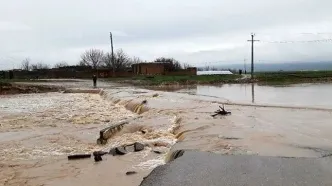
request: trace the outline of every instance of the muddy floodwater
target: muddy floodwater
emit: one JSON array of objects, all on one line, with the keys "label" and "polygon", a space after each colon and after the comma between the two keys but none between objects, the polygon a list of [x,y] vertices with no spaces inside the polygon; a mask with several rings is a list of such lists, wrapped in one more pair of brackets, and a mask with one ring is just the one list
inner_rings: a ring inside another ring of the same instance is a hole
[{"label": "muddy floodwater", "polygon": [[[332,104],[329,94],[332,90],[332,86],[328,84],[312,85],[299,85],[288,87],[272,87],[252,85],[225,85],[217,87],[207,86],[199,86],[174,92],[155,91],[131,87],[126,87],[101,81],[97,90],[81,92],[76,90],[92,89],[90,81],[81,80],[76,82],[52,82],[48,84],[60,84],[67,88],[75,88],[75,91],[35,94],[9,95],[0,96],[0,185],[80,185],[138,185],[156,166],[164,164],[171,159],[173,152],[180,149],[192,149],[230,155],[247,154],[270,156],[301,157],[320,157],[332,154]],[[68,155],[80,153],[91,153],[98,150],[108,151],[113,147],[134,143],[139,142],[145,145],[144,151],[129,153],[123,156],[117,156],[105,155],[102,162],[94,162],[93,158],[83,160],[71,161],[67,160]],[[96,140],[99,136],[99,130],[122,121],[131,121],[109,139],[106,145],[97,145]],[[211,117],[211,115],[223,104],[232,115]],[[134,175],[126,175],[126,171],[136,171]],[[143,106],[142,101],[146,102]]]},{"label": "muddy floodwater", "polygon": [[194,88],[183,89],[177,92],[193,94],[199,96],[207,97],[220,98],[225,99],[231,102],[249,103],[266,104],[274,104],[292,106],[302,106],[317,107],[332,108],[332,101],[331,96],[332,88],[332,84],[300,84],[288,86],[262,86],[255,84],[225,84],[227,85],[213,86],[198,86]]}]

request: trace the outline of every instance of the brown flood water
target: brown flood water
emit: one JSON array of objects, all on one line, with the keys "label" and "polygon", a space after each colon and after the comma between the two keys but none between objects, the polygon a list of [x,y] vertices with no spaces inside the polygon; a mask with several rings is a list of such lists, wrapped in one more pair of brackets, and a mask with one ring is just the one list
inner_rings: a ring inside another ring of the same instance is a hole
[{"label": "brown flood water", "polygon": [[196,95],[199,96],[215,98],[220,98],[228,100],[229,102],[240,103],[270,104],[286,106],[293,106],[325,108],[332,108],[332,101],[330,97],[332,90],[332,84],[299,84],[288,86],[262,86],[255,84],[224,84],[226,85],[214,86],[197,86],[193,88],[188,88],[179,90],[178,92]]},{"label": "brown flood water", "polygon": [[[147,174],[155,167],[164,163],[164,155],[175,142],[174,135],[167,131],[172,125],[173,116],[162,116],[152,117],[147,114],[143,119],[138,119],[130,125],[126,126],[104,146],[97,145],[96,140],[101,129],[110,126],[110,123],[115,123],[137,117],[138,115],[128,110],[123,106],[129,102],[124,101],[117,104],[98,94],[79,94],[49,93],[45,94],[37,94],[4,96],[0,97],[0,126],[0,162],[1,168],[0,185],[111,185],[138,185]],[[109,151],[111,147],[133,143],[140,142],[149,145],[141,152],[128,154],[122,157],[104,156],[103,162],[95,163],[92,158],[88,160],[68,161],[66,155],[81,153],[91,153],[97,150]],[[138,173],[129,177],[124,174],[128,171],[135,171]],[[151,150],[159,150],[163,154],[155,154]],[[159,118],[159,126],[154,124]],[[145,130],[145,135],[140,131]]]},{"label": "brown flood water", "polygon": [[[139,185],[143,178],[155,167],[164,163],[173,151],[177,149],[194,149],[224,154],[254,154],[272,156],[303,157],[318,157],[332,153],[332,114],[328,101],[315,101],[309,100],[310,91],[305,91],[301,88],[275,88],[271,87],[255,88],[255,102],[252,106],[250,98],[243,95],[237,86],[209,87],[200,87],[174,92],[151,91],[130,87],[118,87],[118,85],[101,83],[105,91],[103,95],[95,94],[67,94],[57,93],[5,96],[0,97],[0,146],[1,150],[0,155],[0,185],[124,185]],[[67,161],[67,155],[78,153],[90,153],[96,150],[107,150],[118,145],[129,144],[137,141],[147,145],[145,150],[141,152],[128,154],[120,157],[104,156],[103,161],[96,163],[92,159],[73,161]],[[99,130],[117,122],[138,117],[136,113],[130,111],[143,100],[147,100],[147,112],[141,114],[142,118],[133,121],[108,142],[107,146],[100,146],[96,144]],[[224,107],[233,113],[228,116],[212,118],[211,114],[217,109],[221,102],[229,103]],[[324,91],[315,91],[315,100],[326,99]],[[90,88],[88,80],[76,83],[74,87]],[[292,104],[298,101],[301,96],[306,100],[303,104]],[[136,171],[137,175],[125,176],[126,171]],[[287,102],[280,102],[282,95],[288,95]],[[261,98],[265,90],[268,98]],[[159,150],[162,154],[156,154],[152,150]],[[68,82],[65,86],[70,87],[72,82]],[[308,107],[325,108],[323,109],[312,109]],[[271,92],[276,96],[272,100]],[[295,98],[291,99],[292,90]],[[296,92],[303,92],[299,97]],[[248,88],[251,94],[251,84]],[[255,106],[256,102],[262,106]],[[286,107],[271,106],[281,105]]]}]

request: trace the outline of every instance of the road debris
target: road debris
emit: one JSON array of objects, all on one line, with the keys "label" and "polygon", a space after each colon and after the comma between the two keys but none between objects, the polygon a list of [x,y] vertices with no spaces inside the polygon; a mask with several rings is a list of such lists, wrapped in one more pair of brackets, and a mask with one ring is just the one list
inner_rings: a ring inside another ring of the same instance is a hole
[{"label": "road debris", "polygon": [[126,175],[132,175],[138,173],[135,171],[130,171],[126,172]]},{"label": "road debris", "polygon": [[227,116],[225,115],[229,115],[232,113],[230,112],[229,112],[224,109],[224,104],[223,107],[219,106],[220,110],[219,108],[217,111],[214,112],[216,113],[210,116],[214,117],[218,115]]},{"label": "road debris", "polygon": [[68,156],[68,160],[73,160],[82,159],[91,158],[91,154],[79,154],[75,155],[70,155]]}]

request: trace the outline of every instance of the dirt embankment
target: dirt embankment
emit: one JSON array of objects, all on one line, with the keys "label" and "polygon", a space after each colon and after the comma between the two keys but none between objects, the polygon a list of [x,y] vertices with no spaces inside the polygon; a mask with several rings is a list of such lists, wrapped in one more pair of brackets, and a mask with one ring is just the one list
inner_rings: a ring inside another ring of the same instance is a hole
[{"label": "dirt embankment", "polygon": [[19,94],[39,93],[54,92],[61,90],[61,87],[52,86],[38,85],[25,85],[12,83],[8,83],[0,82],[0,95],[4,95]]}]

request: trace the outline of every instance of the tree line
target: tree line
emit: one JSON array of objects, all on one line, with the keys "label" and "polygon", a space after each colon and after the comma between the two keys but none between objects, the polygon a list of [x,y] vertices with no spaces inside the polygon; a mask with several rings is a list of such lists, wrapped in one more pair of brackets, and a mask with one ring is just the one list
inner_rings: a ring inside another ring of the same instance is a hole
[{"label": "tree line", "polygon": [[[23,60],[21,64],[21,69],[24,70],[28,71],[41,70],[49,69],[52,67],[48,64],[43,62],[32,63],[30,59],[31,58],[27,58]],[[53,67],[53,68],[57,68],[69,66],[67,62],[63,61],[56,63]]]},{"label": "tree line", "polygon": [[[106,53],[99,49],[90,49],[83,52],[80,57],[81,58],[77,65],[80,66],[85,66],[90,67],[93,69],[105,68],[116,71],[123,71],[129,68],[131,68],[132,64],[142,63],[144,61],[139,58],[135,56],[131,57],[121,49],[119,49],[112,54],[111,52],[106,52]],[[181,63],[177,60],[173,58],[159,57],[152,62],[166,63],[166,69],[172,71],[176,70],[185,69],[191,67],[188,63]],[[31,63],[31,59],[27,58],[22,61],[21,69],[30,71],[33,70],[48,69],[52,67],[42,62],[35,63]],[[67,67],[69,64],[63,61],[55,64],[53,68]]]}]

